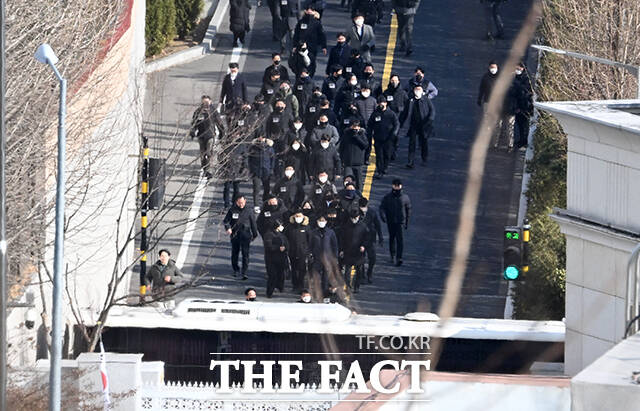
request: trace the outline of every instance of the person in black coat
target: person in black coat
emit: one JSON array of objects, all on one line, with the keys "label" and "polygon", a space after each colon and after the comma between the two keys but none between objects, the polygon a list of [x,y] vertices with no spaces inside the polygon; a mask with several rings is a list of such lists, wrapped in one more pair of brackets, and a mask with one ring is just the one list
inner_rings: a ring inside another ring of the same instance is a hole
[{"label": "person in black coat", "polygon": [[308,46],[306,42],[302,41],[294,48],[288,60],[288,64],[293,73],[297,78],[303,70],[307,70],[308,73],[315,73],[316,68],[316,64],[315,57],[310,52]]},{"label": "person in black coat", "polygon": [[[265,200],[270,191],[270,182],[274,167],[275,159],[275,153],[273,147],[273,141],[265,138],[261,135],[251,142],[248,155],[249,170],[251,175],[253,190],[253,200],[254,206],[259,213],[260,205]],[[263,193],[261,201],[258,199],[259,187],[261,183]]]},{"label": "person in black coat", "polygon": [[393,150],[393,145],[396,140],[400,127],[399,121],[395,113],[388,108],[388,104],[384,95],[378,96],[378,106],[371,116],[366,128],[369,144],[375,141],[376,164],[377,174],[373,177],[380,178],[386,174],[391,154]]},{"label": "person in black coat", "polygon": [[[366,226],[360,220],[360,214],[358,210],[353,210],[350,214],[350,219],[342,228],[339,238],[339,243],[340,255],[344,269],[344,281],[355,294],[359,291],[359,287],[364,277],[364,270],[365,254],[367,247],[367,242],[368,234]],[[351,274],[353,268],[356,274],[354,278]]]},{"label": "person in black coat", "polygon": [[268,78],[264,81],[258,95],[262,95],[266,104],[271,106],[274,105],[276,96],[279,90],[282,83],[280,75],[280,71],[274,70],[268,74]]},{"label": "person in black coat", "polygon": [[[478,106],[482,106],[484,107],[489,100],[496,80],[498,76],[498,65],[494,60],[489,62],[488,70],[482,77],[479,88],[477,103]],[[486,111],[486,107],[484,110]]]},{"label": "person in black coat", "polygon": [[[218,155],[218,165],[215,177],[223,182],[223,196],[224,208],[229,208],[231,205],[231,198],[235,198],[239,193],[239,188],[240,182],[247,179],[248,168],[247,161],[247,146],[246,135],[243,130],[252,128],[255,124],[255,120],[250,110],[245,106],[236,108],[227,114],[226,119],[228,132],[224,139],[220,139],[221,148]],[[233,186],[233,197],[231,197],[231,189]]]},{"label": "person in black coat", "polygon": [[364,67],[362,79],[361,77],[360,81],[360,85],[362,89],[365,84],[371,92],[373,97],[377,98],[382,92],[381,81],[374,77],[375,71],[371,63],[366,63]]},{"label": "person in black coat", "polygon": [[289,269],[289,259],[288,254],[289,246],[289,242],[284,232],[284,225],[280,220],[276,220],[271,225],[270,229],[266,231],[263,237],[264,247],[264,255],[267,280],[266,294],[267,298],[271,298],[275,289],[278,289],[281,293],[284,289],[284,285],[286,273]]},{"label": "person in black coat", "polygon": [[302,69],[299,76],[297,78],[293,87],[294,93],[298,102],[299,106],[299,111],[298,116],[302,117],[305,113],[304,111],[308,104],[314,92],[314,84],[311,78],[307,69]]},{"label": "person in black coat", "polygon": [[361,55],[359,49],[351,48],[351,54],[347,62],[344,66],[343,74],[348,82],[348,77],[353,74],[357,76],[358,81],[363,77],[364,69],[366,62]]},{"label": "person in black coat", "polygon": [[298,2],[295,0],[275,0],[274,14],[272,14],[274,27],[274,33],[276,37],[280,42],[280,53],[287,53],[287,42],[289,45],[288,50],[293,49],[292,39],[293,41],[294,32],[298,19]]},{"label": "person in black coat", "polygon": [[[274,106],[274,111],[266,118],[265,126],[266,138],[273,141],[275,154],[278,155],[282,153],[286,147],[286,136],[290,128],[290,124],[294,121],[289,111],[286,110],[286,104],[283,100],[277,99]],[[275,164],[273,168],[278,168]]]},{"label": "person in black coat", "polygon": [[224,226],[227,233],[230,237],[232,247],[231,264],[234,272],[234,276],[238,276],[239,270],[238,261],[239,253],[242,252],[242,280],[248,279],[247,273],[249,261],[249,252],[250,244],[258,235],[254,214],[250,209],[246,207],[246,200],[243,195],[239,195],[235,200],[234,204],[228,211],[223,221]]},{"label": "person in black coat", "polygon": [[299,208],[289,219],[289,223],[286,228],[286,234],[290,245],[289,250],[289,257],[291,262],[292,276],[292,283],[293,289],[298,291],[303,288],[306,278],[309,253],[309,244],[310,234],[309,219],[302,212]]},{"label": "person in black coat", "polygon": [[213,151],[213,146],[215,139],[215,128],[217,128],[221,139],[224,139],[225,128],[219,114],[213,105],[209,96],[203,95],[201,98],[201,105],[195,111],[192,117],[190,136],[192,139],[197,136],[199,144],[201,166],[208,177],[211,177],[210,167]]},{"label": "person in black coat", "polygon": [[276,220],[282,221],[286,221],[290,215],[289,210],[285,205],[282,200],[278,198],[273,194],[269,194],[259,215],[256,221],[259,234],[263,237],[270,229]]},{"label": "person in black coat", "polygon": [[328,177],[328,173],[324,170],[320,170],[316,175],[317,177],[314,182],[311,186],[307,198],[311,200],[313,207],[317,210],[322,210],[326,205],[325,198],[328,194],[335,195],[337,194],[337,190],[334,184],[330,181]]},{"label": "person in black coat", "polygon": [[346,77],[346,81],[338,91],[335,100],[333,108],[336,115],[340,118],[344,117],[343,111],[347,110],[350,105],[354,103],[355,99],[360,95],[360,89],[358,84],[358,80],[355,74],[351,74]]},{"label": "person in black coat", "polygon": [[309,223],[311,227],[315,226],[316,221],[317,217],[317,213],[313,206],[313,204],[309,199],[302,201],[300,210],[301,209],[304,215],[309,219]]},{"label": "person in black coat", "polygon": [[415,85],[413,92],[413,96],[410,100],[401,114],[399,119],[401,127],[407,122],[408,123],[409,149],[407,168],[413,168],[416,148],[416,140],[418,140],[421,150],[421,157],[424,165],[426,164],[428,153],[428,140],[433,130],[433,124],[435,117],[435,110],[429,98],[424,95],[424,91],[421,85]]},{"label": "person in black coat", "polygon": [[312,259],[310,274],[310,287],[312,294],[317,295],[321,291],[322,295],[326,295],[330,284],[335,287],[339,284],[338,245],[337,237],[333,229],[327,226],[327,219],[325,215],[319,215],[317,219],[316,226],[311,232],[310,241],[310,251]]},{"label": "person in black coat", "polygon": [[239,47],[238,40],[244,44],[245,40],[245,34],[250,30],[249,23],[249,14],[251,7],[249,4],[248,0],[230,0],[229,5],[230,29],[233,34],[233,47]]},{"label": "person in black coat", "polygon": [[[290,143],[283,152],[281,156],[281,160],[284,165],[288,164],[292,165],[297,175],[297,177],[304,186],[308,180],[308,167],[309,153],[307,148],[304,144],[304,129],[300,129],[301,133],[299,134],[290,132],[287,137],[287,139]],[[282,175],[278,175],[278,177],[282,177]],[[294,120],[294,125],[297,123]]]},{"label": "person in black coat", "polygon": [[309,158],[310,176],[317,176],[321,172],[325,172],[329,175],[329,180],[332,181],[341,174],[342,168],[342,162],[336,147],[331,144],[330,145],[329,136],[324,134],[321,138],[320,144],[313,149]]},{"label": "person in black coat", "polygon": [[336,45],[330,49],[327,65],[325,73],[329,76],[334,73],[334,69],[336,66],[345,67],[349,60],[351,56],[351,47],[347,43],[346,34],[343,32],[339,32],[336,37]]},{"label": "person in black coat", "polygon": [[238,63],[229,63],[230,72],[224,77],[219,101],[220,105],[224,105],[225,110],[230,110],[239,101],[246,103],[248,100],[247,86],[245,81],[243,75],[239,73],[239,68]]},{"label": "person in black coat", "polygon": [[174,286],[180,282],[183,277],[183,273],[181,271],[170,257],[170,252],[164,248],[159,251],[159,258],[149,269],[146,274],[145,281],[145,285],[152,285],[152,294],[154,298],[162,298],[168,293],[174,290]]},{"label": "person in black coat", "polygon": [[359,206],[362,220],[368,231],[366,251],[367,257],[367,279],[368,283],[372,283],[373,270],[376,263],[377,256],[376,249],[376,238],[379,246],[383,246],[383,235],[380,220],[377,211],[369,204],[368,199],[362,197],[359,201]]},{"label": "person in black coat", "polygon": [[285,66],[281,64],[282,62],[282,57],[280,53],[274,52],[272,55],[272,64],[265,68],[262,80],[264,84],[264,82],[269,79],[271,73],[278,72],[280,81],[289,81],[289,75],[288,70]]},{"label": "person in black coat", "polygon": [[402,192],[402,183],[400,179],[394,179],[392,182],[392,191],[384,196],[379,208],[381,221],[387,224],[389,236],[389,247],[392,264],[397,256],[396,266],[402,265],[403,245],[403,228],[407,231],[411,212],[411,203],[409,197]]},{"label": "person in black coat", "polygon": [[[406,91],[400,86],[401,82],[398,74],[392,72],[387,89],[383,93],[384,96],[388,103],[388,108],[399,116],[402,112],[409,98]],[[399,141],[396,135],[393,144],[393,149],[390,156],[390,160],[395,160]]]},{"label": "person in black coat", "polygon": [[529,120],[533,112],[533,89],[531,80],[524,64],[521,62],[516,66],[515,75],[515,97],[516,101],[515,120],[515,148],[526,147],[528,143],[529,124]]},{"label": "person in black coat", "polygon": [[383,16],[383,0],[354,0],[351,6],[352,10],[351,18],[353,18],[359,13],[364,16],[364,23],[371,26],[373,28],[376,23],[381,23]]},{"label": "person in black coat", "polygon": [[327,55],[327,46],[326,37],[320,20],[316,17],[316,13],[311,3],[305,11],[305,15],[301,18],[296,26],[293,40],[295,44],[306,43],[309,52],[309,56],[313,62],[313,69],[309,73],[312,78],[315,71],[315,60],[320,49],[324,53],[322,54]]},{"label": "person in black coat", "polygon": [[342,76],[342,66],[337,64],[330,67],[332,68],[323,82],[322,88],[322,92],[326,97],[329,101],[331,106],[333,106],[338,92],[344,84],[344,79]]},{"label": "person in black coat", "polygon": [[284,176],[276,182],[273,188],[274,194],[281,200],[288,209],[292,210],[300,207],[305,195],[302,183],[296,176],[296,172],[292,164],[285,164]]},{"label": "person in black coat", "polygon": [[362,167],[365,161],[365,154],[369,144],[365,130],[360,127],[360,121],[356,119],[351,123],[351,127],[345,132],[340,143],[340,155],[345,171],[345,175],[353,175],[356,188],[360,190],[364,182],[362,174]]}]

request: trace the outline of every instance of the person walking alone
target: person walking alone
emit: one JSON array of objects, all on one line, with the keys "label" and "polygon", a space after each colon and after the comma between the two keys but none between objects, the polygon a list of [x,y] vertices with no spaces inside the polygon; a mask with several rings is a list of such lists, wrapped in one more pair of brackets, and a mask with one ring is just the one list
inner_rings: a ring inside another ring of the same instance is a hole
[{"label": "person walking alone", "polygon": [[391,192],[385,195],[379,208],[381,221],[387,224],[389,239],[389,247],[392,264],[395,260],[395,266],[401,266],[403,262],[402,258],[403,254],[403,228],[407,231],[411,212],[411,203],[408,195],[402,192],[402,181],[396,178],[392,182],[392,188]]}]

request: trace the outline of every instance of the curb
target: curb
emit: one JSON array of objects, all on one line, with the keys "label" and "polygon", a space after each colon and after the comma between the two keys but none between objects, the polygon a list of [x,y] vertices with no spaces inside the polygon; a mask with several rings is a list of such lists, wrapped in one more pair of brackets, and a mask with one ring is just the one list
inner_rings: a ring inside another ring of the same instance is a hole
[{"label": "curb", "polygon": [[201,58],[213,51],[213,44],[219,27],[220,27],[229,7],[229,0],[219,0],[216,10],[210,22],[203,40],[199,45],[190,48],[156,60],[145,64],[145,73],[149,74],[158,71],[164,70],[171,67],[193,61]]}]

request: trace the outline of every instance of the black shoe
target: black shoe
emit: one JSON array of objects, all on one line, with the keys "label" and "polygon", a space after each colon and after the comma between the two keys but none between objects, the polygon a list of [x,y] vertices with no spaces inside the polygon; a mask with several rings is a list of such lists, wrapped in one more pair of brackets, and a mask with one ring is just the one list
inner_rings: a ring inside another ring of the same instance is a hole
[{"label": "black shoe", "polygon": [[234,270],[233,276],[236,277],[240,276],[239,275],[239,271]]},{"label": "black shoe", "polygon": [[410,49],[406,51],[406,56],[408,57],[412,55],[413,54],[413,50]]},{"label": "black shoe", "polygon": [[391,154],[390,159],[392,161],[394,161],[396,158],[396,154],[395,152]]},{"label": "black shoe", "polygon": [[243,281],[248,280],[249,277],[245,274],[243,274],[242,279]]},{"label": "black shoe", "polygon": [[396,267],[397,265],[398,267],[402,265],[402,263],[403,263],[401,259],[398,259],[396,263]]},{"label": "black shoe", "polygon": [[413,162],[409,162],[406,166],[406,168],[411,169],[415,168],[414,167],[414,163]]}]

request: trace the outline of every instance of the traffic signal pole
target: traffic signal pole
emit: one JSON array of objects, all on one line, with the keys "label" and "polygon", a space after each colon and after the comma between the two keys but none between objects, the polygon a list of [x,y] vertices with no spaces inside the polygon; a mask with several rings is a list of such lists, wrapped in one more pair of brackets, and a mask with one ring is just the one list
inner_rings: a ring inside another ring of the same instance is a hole
[{"label": "traffic signal pole", "polygon": [[148,220],[147,219],[147,215],[149,207],[149,155],[148,138],[144,135],[142,136],[143,146],[143,158],[141,174],[141,235],[140,250],[141,254],[140,263],[140,302],[143,303],[146,293],[146,267],[148,246],[147,231]]}]

